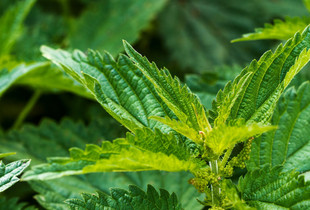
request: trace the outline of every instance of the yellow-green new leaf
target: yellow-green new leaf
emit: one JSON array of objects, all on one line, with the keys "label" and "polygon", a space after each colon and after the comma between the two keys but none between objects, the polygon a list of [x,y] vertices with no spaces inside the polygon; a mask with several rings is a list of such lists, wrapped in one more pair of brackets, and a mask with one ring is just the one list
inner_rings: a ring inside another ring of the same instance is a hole
[{"label": "yellow-green new leaf", "polygon": [[149,128],[145,128],[140,130],[137,130],[135,134],[128,133],[126,139],[118,139],[113,142],[104,141],[101,147],[91,144],[87,145],[85,150],[74,148],[70,149],[70,158],[50,158],[49,163],[36,166],[26,173],[23,178],[24,180],[37,179],[52,179],[68,175],[89,173],[98,172],[136,171],[160,170],[167,171],[193,171],[205,164],[193,158],[190,151],[184,143],[180,142],[176,136],[173,133],[165,134],[158,130],[153,131]]},{"label": "yellow-green new leaf", "polygon": [[250,138],[268,131],[276,129],[276,127],[274,126],[262,126],[258,124],[254,123],[255,124],[247,125],[238,125],[234,126],[222,125],[213,129],[211,132],[207,133],[205,142],[206,146],[210,148],[217,157],[218,157],[223,154],[223,153],[226,149],[233,148],[237,143],[242,142]]},{"label": "yellow-green new leaf", "polygon": [[265,24],[264,28],[257,28],[254,33],[251,33],[245,34],[240,38],[232,40],[233,44],[234,42],[247,41],[257,40],[268,39],[273,39],[286,40],[292,37],[296,32],[300,32],[304,30],[310,23],[310,18],[308,17],[301,18],[299,17],[289,18],[291,17],[286,17],[284,21],[279,19],[274,20],[274,24]]},{"label": "yellow-green new leaf", "polygon": [[196,143],[201,144],[203,143],[203,140],[201,135],[194,129],[187,124],[182,121],[177,120],[169,118],[170,117],[161,118],[163,117],[152,116],[154,117],[150,117],[150,119],[153,119],[158,121],[166,125],[167,125],[179,133],[180,133],[190,139]]}]

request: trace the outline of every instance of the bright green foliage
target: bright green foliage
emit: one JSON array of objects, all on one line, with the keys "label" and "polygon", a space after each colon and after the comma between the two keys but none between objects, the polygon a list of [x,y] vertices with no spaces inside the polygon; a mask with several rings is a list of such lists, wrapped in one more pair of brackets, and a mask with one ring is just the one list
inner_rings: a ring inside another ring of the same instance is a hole
[{"label": "bright green foliage", "polygon": [[14,152],[9,152],[7,153],[0,153],[0,158],[2,158],[12,155],[17,154]]},{"label": "bright green foliage", "polygon": [[250,33],[242,35],[242,38],[240,38],[232,40],[232,42],[249,41],[254,40],[269,39],[273,39],[286,40],[293,36],[296,32],[302,32],[310,23],[310,18],[308,17],[301,18],[299,17],[289,18],[291,17],[286,17],[284,21],[282,20],[276,19],[274,20],[274,24],[265,24],[264,28],[257,28],[254,33]]},{"label": "bright green foliage", "polygon": [[244,125],[240,125],[232,126],[222,125],[218,127],[215,127],[211,132],[207,133],[205,139],[206,139],[205,144],[205,145],[212,150],[214,154],[218,157],[223,154],[223,152],[227,149],[232,148],[238,143],[245,141],[250,138],[254,136],[259,135],[265,132],[276,129],[272,126],[261,126],[257,124],[252,124],[248,126]]},{"label": "bright green foliage", "polygon": [[167,132],[172,130],[162,124],[153,120],[147,119],[151,116],[167,116],[174,118],[176,117],[161,99],[156,92],[150,81],[141,73],[139,69],[132,64],[128,57],[121,55],[116,62],[110,54],[106,53],[102,56],[99,52],[90,51],[86,57],[81,51],[75,51],[72,55],[62,50],[56,50],[46,47],[42,47],[43,54],[46,58],[50,59],[55,63],[63,67],[65,71],[90,90],[90,91],[105,110],[126,127],[133,132],[137,129],[141,128],[145,126],[152,128],[156,127]]},{"label": "bright green foliage", "polygon": [[303,0],[304,5],[305,5],[309,12],[310,12],[310,1],[308,0]]},{"label": "bright green foliage", "polygon": [[0,96],[2,96],[5,91],[13,85],[22,85],[29,86],[43,90],[48,91],[65,91],[72,92],[79,95],[93,99],[92,95],[88,92],[78,83],[55,67],[50,65],[50,63],[46,62],[37,62],[39,63],[28,64],[30,65],[21,64],[17,66],[11,70],[4,69],[0,70]]},{"label": "bright green foliage", "polygon": [[[157,92],[159,95],[167,105],[175,114],[178,118],[180,122],[174,121],[167,116],[164,120],[157,117],[155,119],[160,121],[168,125],[182,134],[191,139],[197,143],[201,143],[202,139],[198,137],[196,138],[192,135],[198,135],[200,131],[207,132],[211,131],[211,126],[208,121],[204,108],[199,99],[196,95],[192,93],[186,85],[182,85],[177,77],[173,78],[167,69],[159,70],[155,63],[150,63],[145,56],[143,57],[131,47],[128,43],[124,41],[124,46],[127,53],[137,66],[142,72],[152,83],[155,87]],[[184,132],[182,131],[181,127],[184,127]]]},{"label": "bright green foliage", "polygon": [[115,209],[127,209],[138,210],[149,209],[172,210],[182,209],[181,204],[179,204],[175,193],[170,194],[165,190],[161,189],[159,194],[152,185],[148,185],[147,192],[145,192],[139,188],[133,185],[129,185],[129,191],[116,188],[111,188],[111,196],[101,192],[97,192],[99,195],[82,194],[84,200],[72,199],[66,201],[71,207],[71,209],[104,209],[108,207]]},{"label": "bright green foliage", "polygon": [[127,1],[119,0],[106,0],[103,2],[95,2],[89,5],[88,9],[82,14],[80,18],[75,21],[73,25],[73,29],[69,35],[70,45],[74,48],[80,49],[84,51],[90,48],[101,51],[106,50],[114,55],[122,51],[121,39],[126,39],[131,43],[136,41],[139,37],[139,32],[147,27],[149,23],[166,3],[166,0],[159,0],[155,1],[149,0],[131,0]]},{"label": "bright green foliage", "polygon": [[305,210],[310,208],[310,183],[304,181],[304,176],[299,176],[298,172],[291,171],[286,173],[281,173],[282,169],[281,167],[275,167],[271,169],[268,167],[264,167],[263,169],[259,169],[248,172],[244,177],[240,178],[238,184],[238,188],[241,194],[241,198],[251,205],[259,209],[287,209],[298,210],[303,209]]},{"label": "bright green foliage", "polygon": [[[15,43],[16,41],[21,35],[23,29],[23,25],[22,24],[28,13],[35,2],[35,0],[23,0],[12,6],[0,17],[0,50],[1,48],[0,55],[2,56],[9,53],[10,52],[12,47]],[[1,63],[1,58],[0,60],[0,65]]]},{"label": "bright green foliage", "polygon": [[288,171],[295,169],[302,172],[310,170],[309,159],[308,160],[310,143],[309,138],[310,132],[308,128],[309,123],[310,105],[310,86],[309,82],[305,82],[297,90],[293,87],[286,91],[282,98],[280,100],[274,113],[271,123],[279,126],[278,129],[274,131],[263,134],[262,136],[254,140],[252,148],[251,158],[247,164],[247,169],[252,169],[256,167],[263,167],[264,165],[275,166],[281,164],[283,165],[283,170]]},{"label": "bright green foliage", "polygon": [[19,178],[17,176],[21,174],[29,165],[30,164],[30,160],[17,160],[19,161],[12,162],[6,165],[1,161],[0,162],[0,192],[1,192],[12,186],[14,184],[19,181]]},{"label": "bright green foliage", "polygon": [[147,128],[136,132],[135,136],[129,133],[125,139],[117,139],[112,142],[104,141],[103,142],[101,147],[92,144],[86,145],[86,149],[82,150],[77,148],[70,148],[70,154],[71,158],[53,158],[49,159],[49,165],[44,164],[33,167],[32,171],[28,171],[23,178],[24,180],[39,179],[51,179],[67,175],[97,172],[138,171],[153,170],[176,171],[192,171],[196,169],[200,166],[197,160],[190,158],[190,154],[176,138],[173,134],[167,135],[160,132],[159,130],[153,131]]},{"label": "bright green foliage", "polygon": [[274,53],[268,51],[261,57],[259,61],[253,60],[249,66],[245,68],[237,78],[232,83],[228,83],[225,87],[224,90],[219,92],[216,99],[213,103],[213,109],[209,114],[214,121],[218,116],[220,110],[219,107],[223,106],[227,97],[232,92],[244,75],[251,73],[249,77],[246,81],[237,99],[235,99],[229,118],[233,120],[234,119],[242,118],[246,120],[248,124],[252,122],[267,123],[272,114],[279,97],[291,80],[302,68],[309,60],[309,52],[306,52],[310,46],[310,29],[308,26],[301,35],[298,33],[283,46],[280,44]]}]

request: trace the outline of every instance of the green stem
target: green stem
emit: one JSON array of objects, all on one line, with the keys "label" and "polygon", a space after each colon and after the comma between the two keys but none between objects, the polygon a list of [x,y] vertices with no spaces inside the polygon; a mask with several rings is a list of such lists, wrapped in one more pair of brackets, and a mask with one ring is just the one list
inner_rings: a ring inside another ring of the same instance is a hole
[{"label": "green stem", "polygon": [[19,115],[14,124],[12,127],[12,129],[16,129],[19,128],[25,119],[36,103],[39,98],[41,94],[41,91],[38,90],[34,92],[34,93],[22,111]]},{"label": "green stem", "polygon": [[220,164],[223,168],[224,168],[233,150],[233,146],[232,148],[230,148],[226,151],[224,156]]},{"label": "green stem", "polygon": [[[218,205],[218,200],[221,190],[219,185],[217,184],[211,184],[211,188],[212,204],[214,205]],[[219,172],[218,164],[218,160],[211,160],[209,163],[209,165],[211,169],[212,172],[217,175]]]}]

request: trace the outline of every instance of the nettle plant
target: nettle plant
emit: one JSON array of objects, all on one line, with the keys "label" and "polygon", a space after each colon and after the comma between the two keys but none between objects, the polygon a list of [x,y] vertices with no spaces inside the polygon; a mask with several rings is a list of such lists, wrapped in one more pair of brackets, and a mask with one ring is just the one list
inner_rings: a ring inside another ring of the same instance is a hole
[{"label": "nettle plant", "polygon": [[[39,180],[48,180],[65,176],[99,172],[151,171],[156,170],[172,172],[188,171],[194,176],[188,180],[188,184],[192,185],[205,197],[198,200],[203,206],[218,209],[310,209],[310,183],[305,180],[306,175],[299,175],[310,170],[308,158],[309,153],[308,128],[309,123],[310,86],[308,82],[301,85],[297,90],[293,87],[282,94],[293,78],[310,60],[310,28],[308,27],[301,33],[297,33],[283,45],[279,45],[275,51],[267,51],[258,61],[254,60],[231,82],[227,83],[224,89],[219,91],[215,99],[211,110],[206,110],[196,95],[176,77],[171,76],[167,69],[160,69],[137,52],[124,40],[124,45],[127,56],[121,54],[116,62],[108,52],[102,55],[98,52],[89,50],[87,55],[77,50],[72,53],[43,46],[41,50],[44,56],[59,66],[87,89],[94,99],[98,101],[107,112],[129,130],[125,138],[120,138],[113,141],[103,141],[101,146],[87,144],[85,149],[70,148],[70,157],[56,157],[48,159],[48,163],[36,165],[23,175],[22,180],[26,181]],[[111,189],[111,195],[101,192],[97,194],[84,193],[81,199],[70,199],[65,201],[73,209],[101,209],[105,208],[122,209],[183,209],[181,204],[174,193],[170,194],[165,190],[160,190],[160,195],[150,184],[146,192],[131,184],[128,191],[115,188]],[[234,172],[235,168],[247,168],[246,174],[238,179]],[[281,103],[277,104],[281,97]]]}]

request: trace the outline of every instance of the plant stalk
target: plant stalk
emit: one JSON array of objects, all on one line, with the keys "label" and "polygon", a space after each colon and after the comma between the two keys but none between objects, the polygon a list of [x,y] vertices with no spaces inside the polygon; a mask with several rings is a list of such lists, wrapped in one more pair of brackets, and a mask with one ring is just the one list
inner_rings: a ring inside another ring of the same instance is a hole
[{"label": "plant stalk", "polygon": [[18,129],[22,124],[25,119],[34,106],[41,95],[41,91],[37,90],[36,90],[24,108],[14,123],[12,127],[12,129]]},{"label": "plant stalk", "polygon": [[[214,205],[218,205],[218,199],[221,192],[221,190],[219,184],[211,184],[211,190],[212,204]],[[209,165],[211,169],[212,172],[217,175],[219,173],[218,160],[211,160],[209,163]]]}]

